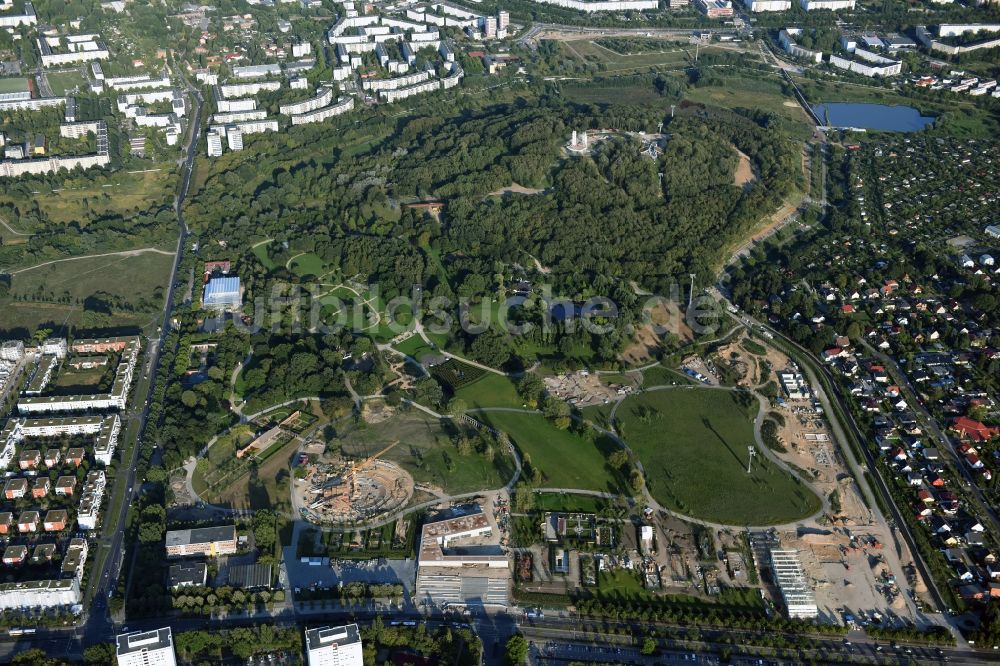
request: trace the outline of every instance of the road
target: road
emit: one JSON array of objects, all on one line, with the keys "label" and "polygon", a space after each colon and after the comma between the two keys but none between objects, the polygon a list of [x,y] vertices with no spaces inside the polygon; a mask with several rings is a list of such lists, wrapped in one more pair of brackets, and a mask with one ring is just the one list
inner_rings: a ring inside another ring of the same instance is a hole
[{"label": "road", "polygon": [[164,342],[170,329],[170,316],[173,305],[175,287],[188,233],[183,217],[183,202],[188,193],[197,143],[200,132],[201,117],[204,102],[200,92],[187,81],[180,69],[172,64],[175,73],[183,82],[194,100],[194,108],[191,117],[180,186],[175,199],[175,209],[179,230],[178,243],[164,304],[161,332],[158,338],[149,345],[147,373],[150,378],[146,396],[142,397],[142,408],[136,440],[132,443],[131,458],[123,468],[129,472],[117,478],[112,498],[123,484],[126,488],[125,496],[119,507],[117,516],[105,515],[104,521],[114,520],[115,529],[108,555],[104,560],[101,569],[90,572],[98,581],[84,631],[85,643],[91,643],[106,640],[112,636],[114,627],[108,611],[107,601],[110,590],[114,589],[120,572],[119,567],[125,548],[125,526],[128,509],[140,492],[135,482],[139,448],[148,421],[156,374],[162,354]]}]

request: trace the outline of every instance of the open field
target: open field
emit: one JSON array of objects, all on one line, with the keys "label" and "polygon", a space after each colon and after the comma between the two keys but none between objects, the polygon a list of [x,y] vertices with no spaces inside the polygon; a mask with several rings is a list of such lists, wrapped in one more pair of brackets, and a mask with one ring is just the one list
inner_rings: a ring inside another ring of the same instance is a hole
[{"label": "open field", "polygon": [[258,465],[249,465],[246,472],[227,485],[223,491],[202,498],[214,503],[236,509],[248,509],[253,510],[270,509],[278,511],[286,510],[290,505],[290,492],[291,464],[298,446],[297,440],[289,438],[275,445],[274,449],[262,453],[263,462]]},{"label": "open field", "polygon": [[30,201],[23,197],[14,196],[0,192],[0,203],[11,203],[20,207],[33,208],[36,204],[50,221],[57,223],[75,223],[85,226],[88,220],[107,214],[116,214],[127,216],[131,213],[146,211],[156,207],[170,205],[174,192],[175,182],[172,171],[167,167],[162,170],[139,173],[120,171],[110,174],[102,174],[93,181],[81,182],[82,187],[71,179],[67,180],[63,189],[58,190],[58,195],[31,197]]},{"label": "open field", "polygon": [[82,259],[48,265],[12,276],[10,295],[0,298],[0,327],[7,329],[25,328],[31,330],[43,324],[52,324],[56,327],[72,325],[78,328],[99,327],[153,327],[163,305],[164,291],[173,262],[173,256],[151,252],[135,256],[117,256]]},{"label": "open field", "polygon": [[477,452],[462,456],[451,438],[463,434],[471,436],[475,431],[448,421],[439,421],[417,412],[397,414],[377,424],[361,424],[346,428],[332,444],[340,446],[342,453],[348,458],[363,458],[373,454],[395,440],[401,442],[382,457],[397,463],[413,476],[415,483],[433,486],[444,492],[453,494],[485,489],[495,489],[504,486],[513,474],[513,462],[498,446],[494,447],[496,458],[491,462]]},{"label": "open field", "polygon": [[83,90],[87,88],[87,82],[83,75],[77,70],[62,72],[52,72],[45,74],[53,93],[58,96],[63,96],[69,91],[76,89]]},{"label": "open field", "polygon": [[275,264],[268,255],[268,242],[263,242],[259,244],[255,244],[252,250],[253,253],[265,268],[272,271],[276,266]]},{"label": "open field", "polygon": [[[584,61],[600,63],[606,65],[605,73],[619,73],[630,70],[659,66],[682,66],[690,57],[688,50],[692,47],[682,41],[661,50],[653,50],[630,54],[625,54],[614,51],[590,40],[575,40],[561,43],[561,47],[565,55]],[[710,48],[704,48],[702,52],[708,52]]]},{"label": "open field", "polygon": [[481,407],[523,407],[524,402],[517,393],[513,383],[509,378],[488,372],[475,381],[457,390],[456,396],[466,401],[467,405],[470,409]]},{"label": "open field", "polygon": [[699,519],[733,525],[786,523],[812,515],[821,507],[820,501],[810,490],[759,453],[754,460],[751,473],[747,474],[748,448],[754,441],[752,419],[756,412],[756,400],[751,411],[737,403],[732,392],[695,388],[679,388],[639,394],[625,400],[616,414],[620,432],[644,464],[649,491],[664,506]]},{"label": "open field", "polygon": [[288,265],[289,270],[300,277],[309,275],[317,277],[323,274],[326,270],[326,266],[321,257],[313,253],[308,253],[293,257],[289,260]]},{"label": "open field", "polygon": [[689,101],[728,108],[751,108],[770,112],[794,122],[788,129],[794,128],[796,138],[807,139],[811,134],[812,130],[809,117],[793,97],[784,93],[778,78],[771,80],[755,79],[744,79],[737,77],[722,77],[722,84],[690,88],[684,98]]},{"label": "open field", "polygon": [[530,456],[531,463],[540,470],[543,478],[540,487],[581,489],[618,493],[621,489],[621,478],[606,464],[606,455],[619,447],[607,438],[592,439],[569,431],[557,429],[540,414],[508,412],[490,412],[476,415],[482,420],[506,433],[524,455]]},{"label": "open field", "polygon": [[0,78],[0,93],[4,93],[21,92],[29,90],[28,78],[18,77],[14,78]]},{"label": "open field", "polygon": [[108,367],[78,370],[64,366],[52,383],[52,392],[64,394],[76,394],[86,392],[94,392],[96,387],[100,384],[102,379],[110,372]]},{"label": "open field", "polygon": [[397,345],[393,347],[400,352],[409,356],[419,361],[422,355],[433,352],[433,349],[426,343],[422,339],[419,335],[413,335]]}]

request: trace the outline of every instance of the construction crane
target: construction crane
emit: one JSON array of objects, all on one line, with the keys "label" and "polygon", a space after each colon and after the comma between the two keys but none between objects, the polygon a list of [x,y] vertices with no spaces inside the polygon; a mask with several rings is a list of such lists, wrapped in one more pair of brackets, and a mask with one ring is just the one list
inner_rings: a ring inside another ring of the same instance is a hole
[{"label": "construction crane", "polygon": [[346,475],[346,480],[352,496],[356,493],[355,483],[357,474],[373,463],[383,455],[399,444],[400,440],[397,439],[381,450],[363,461],[359,463],[352,462]]}]

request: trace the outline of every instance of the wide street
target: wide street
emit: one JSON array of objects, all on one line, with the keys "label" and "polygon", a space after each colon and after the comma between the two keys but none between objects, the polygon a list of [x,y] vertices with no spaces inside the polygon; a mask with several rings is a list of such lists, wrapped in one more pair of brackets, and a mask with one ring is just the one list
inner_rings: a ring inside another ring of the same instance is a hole
[{"label": "wide street", "polygon": [[[92,574],[97,581],[83,634],[86,644],[106,640],[112,635],[112,625],[107,602],[110,593],[116,586],[125,552],[124,531],[128,509],[141,490],[141,485],[136,486],[136,471],[140,442],[146,427],[155,385],[155,379],[164,343],[170,328],[170,315],[173,304],[175,286],[187,236],[187,229],[183,219],[183,202],[188,193],[200,129],[203,101],[201,93],[184,78],[178,67],[174,70],[185,83],[195,102],[186,145],[182,180],[174,202],[179,230],[177,248],[165,299],[159,338],[150,339],[144,375],[139,384],[145,381],[146,391],[144,397],[137,394],[133,399],[133,419],[135,410],[142,410],[138,416],[139,424],[134,437],[126,443],[131,446],[131,457],[123,466],[129,473],[116,479],[105,521],[111,520],[114,530],[109,547],[99,570],[96,566]],[[116,507],[113,499],[121,497]],[[117,516],[112,513],[117,508]]]}]

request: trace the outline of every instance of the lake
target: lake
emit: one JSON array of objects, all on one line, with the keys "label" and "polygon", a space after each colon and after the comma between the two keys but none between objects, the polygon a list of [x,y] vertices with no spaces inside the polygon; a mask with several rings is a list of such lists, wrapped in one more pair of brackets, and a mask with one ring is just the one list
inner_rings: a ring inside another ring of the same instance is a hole
[{"label": "lake", "polygon": [[826,103],[813,106],[814,111],[825,126],[846,128],[860,128],[883,131],[909,132],[918,131],[934,121],[933,117],[921,115],[918,110],[907,106],[893,106],[877,104],[855,103]]}]

